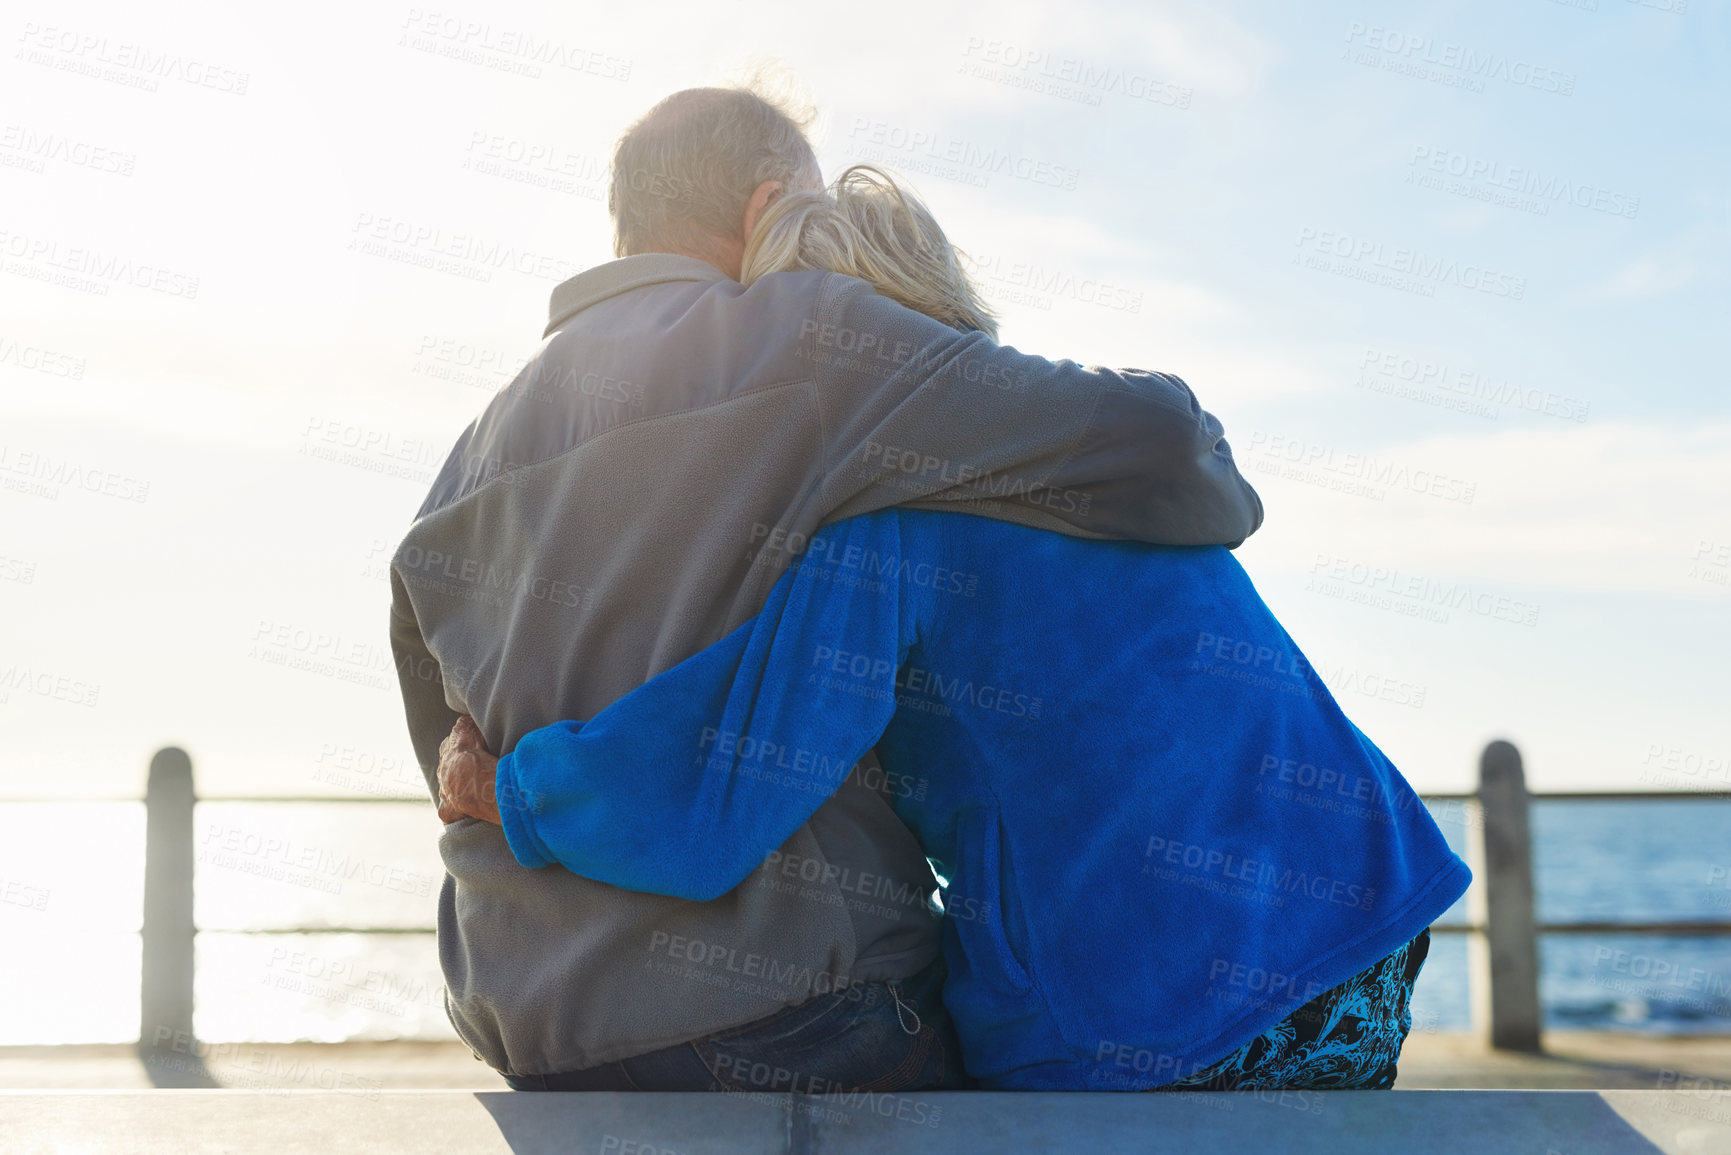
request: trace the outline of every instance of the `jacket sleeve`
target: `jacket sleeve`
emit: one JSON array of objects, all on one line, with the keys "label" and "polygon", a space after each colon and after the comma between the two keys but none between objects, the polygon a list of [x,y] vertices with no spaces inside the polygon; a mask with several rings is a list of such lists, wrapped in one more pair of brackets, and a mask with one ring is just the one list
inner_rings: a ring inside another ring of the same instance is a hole
[{"label": "jacket sleeve", "polygon": [[1157,544],[1237,546],[1261,524],[1261,500],[1236,467],[1219,421],[1204,410],[1183,380],[1163,373],[1090,367],[1034,356],[995,343],[982,333],[961,333],[877,294],[864,282],[837,275],[820,292],[816,319],[806,326],[802,354],[812,362],[827,438],[826,518],[842,518],[895,504],[965,503],[951,508],[1084,537],[1129,539]]},{"label": "jacket sleeve", "polygon": [[438,799],[437,772],[440,744],[461,714],[448,705],[445,694],[445,672],[431,653],[420,627],[410,596],[400,576],[393,569],[390,639],[412,745],[434,802]]},{"label": "jacket sleeve", "polygon": [[[894,677],[913,640],[913,597],[905,583],[889,583],[881,594],[840,593],[806,566],[782,575],[761,613],[728,636],[615,701],[586,723],[567,720],[530,732],[498,761],[496,786],[503,829],[514,856],[524,866],[563,865],[574,873],[624,888],[696,900],[711,900],[734,888],[801,827],[854,770],[883,733],[895,708]],[[836,548],[857,545],[895,551],[893,520],[826,529],[847,539]]]}]

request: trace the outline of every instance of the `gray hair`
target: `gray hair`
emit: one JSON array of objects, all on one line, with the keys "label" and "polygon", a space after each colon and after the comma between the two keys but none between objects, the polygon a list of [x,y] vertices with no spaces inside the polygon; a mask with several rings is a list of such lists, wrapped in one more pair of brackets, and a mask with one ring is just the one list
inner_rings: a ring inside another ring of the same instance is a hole
[{"label": "gray hair", "polygon": [[764,181],[781,180],[789,190],[818,170],[815,155],[803,132],[809,120],[752,91],[739,88],[696,88],[680,91],[662,100],[623,134],[614,152],[608,206],[615,225],[615,254],[621,257],[648,251],[692,251],[710,237],[741,240],[740,223],[753,191]]}]

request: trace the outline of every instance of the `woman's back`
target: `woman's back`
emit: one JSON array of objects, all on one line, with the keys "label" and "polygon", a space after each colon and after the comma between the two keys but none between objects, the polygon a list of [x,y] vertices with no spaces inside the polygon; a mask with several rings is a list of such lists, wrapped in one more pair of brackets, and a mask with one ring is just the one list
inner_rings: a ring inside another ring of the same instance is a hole
[{"label": "woman's back", "polygon": [[877,748],[902,814],[949,881],[950,1004],[974,1074],[1012,1088],[1160,1084],[1189,1073],[1407,942],[1457,899],[1469,877],[1403,778],[1340,710],[1227,549],[1087,541],[958,514],[892,510],[827,527],[828,554],[885,555],[888,541],[929,568],[896,565],[918,624],[896,679],[897,710]]}]

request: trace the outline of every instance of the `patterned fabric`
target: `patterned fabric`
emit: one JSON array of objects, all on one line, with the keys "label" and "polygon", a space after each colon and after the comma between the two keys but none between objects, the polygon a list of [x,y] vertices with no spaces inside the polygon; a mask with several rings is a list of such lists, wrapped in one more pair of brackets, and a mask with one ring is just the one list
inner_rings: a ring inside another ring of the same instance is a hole
[{"label": "patterned fabric", "polygon": [[1394,1086],[1398,1056],[1411,1025],[1410,1002],[1414,984],[1428,953],[1429,929],[1366,971],[1312,999],[1275,1026],[1207,1068],[1156,1090],[1390,1089]]}]

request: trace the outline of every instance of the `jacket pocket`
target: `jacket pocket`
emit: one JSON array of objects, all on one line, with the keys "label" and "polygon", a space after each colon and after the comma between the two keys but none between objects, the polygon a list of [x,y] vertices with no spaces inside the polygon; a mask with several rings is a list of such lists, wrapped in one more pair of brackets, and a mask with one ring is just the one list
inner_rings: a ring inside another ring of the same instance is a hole
[{"label": "jacket pocket", "polygon": [[1005,920],[1020,920],[1013,875],[1007,858],[998,808],[985,806],[964,810],[958,824],[958,856],[962,865],[960,891],[953,902],[946,902],[946,912],[956,921],[958,934],[971,955],[983,954],[982,963],[989,960],[1001,981],[1017,994],[1027,994],[1034,985],[1029,967],[1011,944]]}]

